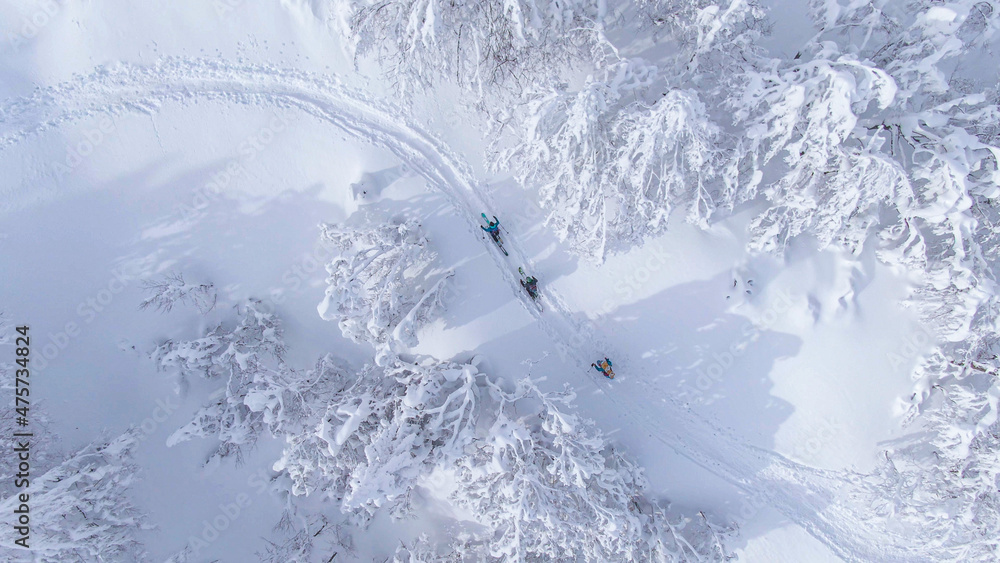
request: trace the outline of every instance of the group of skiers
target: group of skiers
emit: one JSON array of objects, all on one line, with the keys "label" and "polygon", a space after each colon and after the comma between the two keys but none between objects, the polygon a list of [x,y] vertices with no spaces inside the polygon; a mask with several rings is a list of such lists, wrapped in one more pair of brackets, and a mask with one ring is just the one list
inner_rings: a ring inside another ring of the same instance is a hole
[{"label": "group of skiers", "polygon": [[[503,245],[503,241],[500,235],[500,224],[499,219],[494,215],[491,221],[485,213],[480,214],[487,224],[486,226],[481,226],[481,229],[489,235],[497,246],[505,256],[510,256]],[[537,303],[539,295],[538,292],[538,281],[535,277],[527,275],[520,266],[517,270],[522,277],[520,282],[533,301]],[[612,367],[612,363],[610,359],[606,357],[602,360],[591,364],[596,370],[609,379],[613,379],[615,375]]]}]

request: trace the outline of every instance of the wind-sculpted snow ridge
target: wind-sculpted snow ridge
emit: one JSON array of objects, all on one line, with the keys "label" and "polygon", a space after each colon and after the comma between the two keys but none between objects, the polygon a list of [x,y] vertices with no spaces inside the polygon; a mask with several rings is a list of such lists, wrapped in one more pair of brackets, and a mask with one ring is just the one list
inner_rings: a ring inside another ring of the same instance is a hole
[{"label": "wind-sculpted snow ridge", "polygon": [[[466,219],[469,234],[479,237],[479,210],[494,208],[479,191],[470,167],[445,145],[407,118],[402,111],[342,85],[338,79],[267,66],[245,66],[216,61],[169,59],[152,66],[118,64],[0,106],[0,151],[12,146],[31,135],[96,114],[153,113],[165,102],[185,103],[207,101],[298,110],[337,127],[356,137],[392,152],[426,180],[430,187],[442,192]],[[874,526],[848,507],[853,498],[863,506],[873,493],[860,474],[818,470],[792,462],[773,452],[752,447],[667,396],[671,408],[651,410],[644,401],[649,392],[640,382],[647,378],[637,366],[611,386],[587,367],[587,359],[594,348],[606,345],[586,322],[577,322],[556,294],[549,292],[544,298],[550,312],[542,314],[522,290],[512,264],[531,265],[513,238],[508,236],[509,261],[489,242],[490,252],[511,290],[562,350],[605,390],[606,399],[672,449],[744,491],[758,508],[771,505],[845,559],[850,561],[927,560],[910,550],[904,540]]]}]

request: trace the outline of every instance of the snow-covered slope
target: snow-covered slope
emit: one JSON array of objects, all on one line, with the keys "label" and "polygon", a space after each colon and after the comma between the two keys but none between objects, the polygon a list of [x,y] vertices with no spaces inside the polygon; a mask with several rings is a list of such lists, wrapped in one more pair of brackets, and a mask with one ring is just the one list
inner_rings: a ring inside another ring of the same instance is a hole
[{"label": "snow-covered slope", "polygon": [[[886,499],[883,452],[913,438],[903,423],[926,406],[916,399],[911,375],[941,338],[923,325],[918,311],[899,306],[923,286],[916,268],[886,266],[880,252],[888,247],[866,246],[856,254],[805,234],[786,240],[781,255],[748,252],[760,240],[759,217],[770,203],[763,197],[748,198],[728,217],[688,224],[680,203],[663,228],[595,264],[579,251],[580,238],[558,236],[539,207],[537,185],[520,185],[508,169],[486,173],[485,121],[474,109],[458,107],[462,94],[446,86],[400,100],[366,60],[356,69],[333,30],[340,25],[323,3],[9,3],[1,7],[14,29],[33,20],[3,58],[3,102],[0,104],[0,310],[14,324],[30,324],[34,340],[32,392],[67,452],[130,429],[137,435],[128,495],[144,522],[134,527],[145,554],[116,555],[162,561],[247,561],[262,558],[299,527],[331,542],[303,559],[326,557],[323,548],[360,561],[391,557],[400,540],[417,552],[421,533],[446,546],[456,528],[496,525],[478,521],[455,488],[474,486],[475,464],[464,458],[426,454],[438,471],[414,476],[402,465],[396,477],[413,478],[405,508],[420,517],[397,522],[376,509],[365,524],[340,513],[335,486],[305,498],[287,499],[294,432],[278,424],[261,387],[247,395],[247,340],[233,337],[234,366],[225,380],[195,377],[150,352],[167,342],[189,342],[236,322],[235,308],[255,299],[281,320],[284,351],[264,371],[277,379],[302,375],[326,354],[335,356],[338,370],[360,380],[399,363],[475,365],[482,404],[477,439],[489,444],[485,426],[513,428],[488,417],[489,395],[542,443],[520,409],[544,407],[547,394],[569,388],[575,393],[572,411],[595,423],[566,424],[567,440],[607,440],[650,481],[627,509],[641,515],[646,536],[663,506],[672,521],[689,518],[692,537],[721,537],[724,551],[748,561],[935,561],[935,555],[913,540],[914,526],[894,522]],[[339,278],[325,267],[346,249],[321,238],[321,224],[367,228],[410,220],[425,254],[384,283],[414,282],[407,302],[398,291],[367,329],[341,332],[330,296],[356,301],[357,283],[379,285],[358,275]],[[268,429],[236,462],[213,455],[222,440],[240,440],[203,422],[194,431],[208,440],[178,441],[174,431],[204,413],[204,404],[227,404],[244,419]],[[189,282],[209,284],[214,305],[158,312],[139,309],[151,282],[181,272]],[[316,434],[334,456],[351,435],[378,435],[361,424],[374,411],[343,406],[333,409],[318,427],[297,429],[302,438]],[[506,255],[482,231],[480,214],[498,215]],[[538,304],[521,287],[518,267],[540,279]],[[606,356],[614,360],[615,380],[606,379],[590,366]],[[316,391],[318,400],[351,402],[345,390]],[[761,43],[779,58],[799,39]],[[527,375],[537,379],[538,397],[511,385]],[[797,8],[776,26],[793,28],[805,14]],[[426,402],[420,396],[401,400],[407,409]],[[400,308],[414,308],[392,332]],[[393,494],[364,506],[394,505]],[[612,491],[631,485],[600,479]],[[284,514],[291,525],[272,531]],[[474,468],[451,476],[452,465]],[[23,556],[4,538],[11,557]]]}]

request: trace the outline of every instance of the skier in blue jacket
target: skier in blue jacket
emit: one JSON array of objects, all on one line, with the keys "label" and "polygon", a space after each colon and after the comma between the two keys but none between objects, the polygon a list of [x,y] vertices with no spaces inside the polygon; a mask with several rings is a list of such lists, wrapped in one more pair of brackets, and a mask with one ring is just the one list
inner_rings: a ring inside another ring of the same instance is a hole
[{"label": "skier in blue jacket", "polygon": [[488,219],[485,213],[480,214],[485,221],[489,224],[486,227],[482,226],[481,227],[485,232],[489,233],[495,243],[505,256],[509,255],[507,250],[503,246],[503,241],[501,240],[499,231],[500,225],[498,218],[494,215],[492,222]]},{"label": "skier in blue jacket", "polygon": [[612,363],[609,358],[605,357],[604,360],[598,363],[592,363],[592,367],[593,367],[603,375],[609,379],[613,379],[615,374],[612,368]]},{"label": "skier in blue jacket", "polygon": [[[481,229],[490,234],[493,239],[498,242],[499,230],[500,224],[498,219],[495,215],[492,221],[488,221],[488,226],[486,227],[481,226]],[[483,214],[483,215],[485,219],[485,214]]]}]

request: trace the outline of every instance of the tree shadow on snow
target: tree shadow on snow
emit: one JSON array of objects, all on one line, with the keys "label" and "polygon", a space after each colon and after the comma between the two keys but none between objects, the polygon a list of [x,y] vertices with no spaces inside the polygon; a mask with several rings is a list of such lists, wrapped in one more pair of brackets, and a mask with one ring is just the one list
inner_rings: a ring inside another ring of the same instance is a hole
[{"label": "tree shadow on snow", "polygon": [[[758,447],[769,449],[774,448],[774,435],[782,423],[789,418],[794,409],[790,403],[770,394],[774,385],[769,375],[776,361],[796,355],[801,344],[799,337],[769,330],[764,326],[754,325],[749,319],[727,311],[726,289],[731,283],[730,273],[726,272],[711,279],[681,284],[639,301],[618,308],[607,316],[615,323],[616,340],[626,342],[629,352],[626,357],[642,365],[643,384],[662,395],[659,399],[665,406],[669,405],[668,397],[729,428]],[[628,374],[629,366],[623,361],[619,373]]]},{"label": "tree shadow on snow", "polygon": [[329,200],[327,186],[316,184],[300,189],[282,189],[256,196],[244,194],[239,186],[245,179],[233,180],[232,189],[205,200],[196,200],[198,193],[225,164],[220,164],[190,171],[146,188],[140,203],[146,210],[136,215],[146,218],[136,229],[138,236],[130,245],[131,253],[140,258],[143,266],[137,277],[154,277],[170,272],[182,272],[191,282],[212,282],[218,293],[217,306],[207,320],[220,319],[231,314],[231,306],[251,297],[266,300],[282,319],[287,339],[296,341],[294,361],[312,363],[317,353],[332,351],[344,354],[354,363],[365,355],[343,338],[336,323],[322,320],[315,309],[324,296],[327,273],[324,266],[336,256],[336,250],[320,242],[320,223],[343,221],[344,209]]}]

